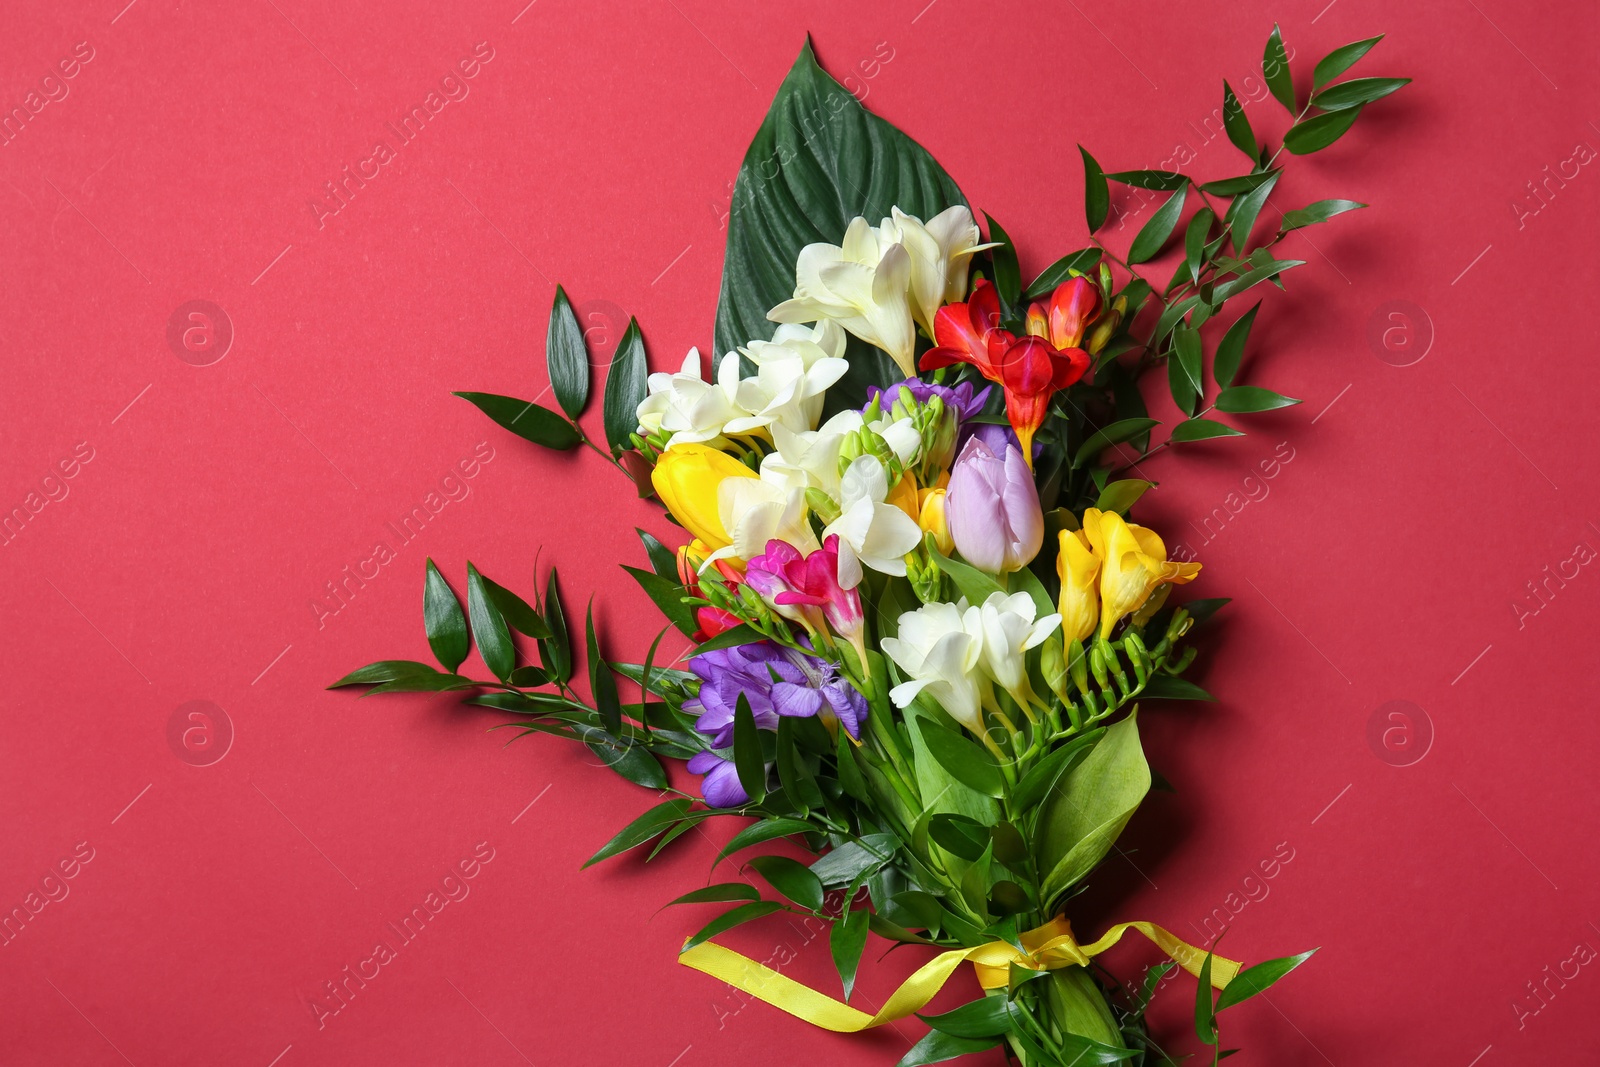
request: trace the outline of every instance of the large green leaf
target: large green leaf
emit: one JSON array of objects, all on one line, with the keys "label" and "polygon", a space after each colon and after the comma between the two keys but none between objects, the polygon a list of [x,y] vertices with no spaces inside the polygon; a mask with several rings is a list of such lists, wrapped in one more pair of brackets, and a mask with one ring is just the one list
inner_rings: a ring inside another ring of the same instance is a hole
[{"label": "large green leaf", "polygon": [[529,441],[556,450],[568,450],[579,445],[582,439],[575,428],[558,414],[536,403],[495,394],[476,392],[457,392],[453,394],[471,402],[498,424]]},{"label": "large green leaf", "polygon": [[1107,854],[1150,788],[1151,777],[1140,743],[1134,714],[1107,728],[1106,734],[1082,762],[1072,769],[1046,798],[1040,820],[1036,850],[1041,869],[1050,871],[1043,884],[1043,899],[1052,900],[1091,871]]},{"label": "large green leaf", "polygon": [[[840,244],[850,221],[858,215],[875,224],[896,208],[925,220],[949,207],[966,203],[961,191],[925,149],[890,124],[866,111],[852,94],[820,68],[808,40],[779,89],[744,158],[733,192],[723,275],[715,329],[715,349],[720,356],[754,340],[771,338],[776,325],[766,318],[768,310],[794,294],[796,260],[803,246],[814,243]],[[886,384],[901,378],[889,356],[852,338],[848,355],[852,369],[828,395],[858,403],[868,384]]]},{"label": "large green leaf", "polygon": [[482,577],[470,560],[467,565],[468,579],[468,612],[471,622],[473,635],[486,666],[502,681],[508,679],[515,666],[516,651],[504,617],[490,599]]}]

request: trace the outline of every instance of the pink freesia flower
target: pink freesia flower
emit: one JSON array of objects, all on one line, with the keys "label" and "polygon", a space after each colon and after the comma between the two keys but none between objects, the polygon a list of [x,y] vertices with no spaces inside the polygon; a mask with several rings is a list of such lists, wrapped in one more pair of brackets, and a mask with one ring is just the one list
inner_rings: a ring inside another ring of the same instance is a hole
[{"label": "pink freesia flower", "polygon": [[778,613],[800,623],[814,632],[830,629],[855,647],[865,671],[864,620],[859,592],[843,588],[839,582],[838,535],[830,535],[822,547],[804,556],[789,543],[776,539],[770,540],[763,555],[749,561],[745,578],[747,584],[771,604]]}]

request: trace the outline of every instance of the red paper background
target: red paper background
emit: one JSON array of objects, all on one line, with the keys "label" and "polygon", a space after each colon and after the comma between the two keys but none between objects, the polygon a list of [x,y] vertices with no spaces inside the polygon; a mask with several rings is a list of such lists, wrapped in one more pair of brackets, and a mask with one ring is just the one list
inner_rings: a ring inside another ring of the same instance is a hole
[{"label": "red paper background", "polygon": [[[926,146],[1020,241],[1025,270],[1083,244],[1078,141],[1112,169],[1158,165],[1183,144],[1203,178],[1237,173],[1243,158],[1205,127],[1224,75],[1249,99],[1263,39],[1277,18],[1302,74],[1330,47],[1387,30],[1361,73],[1413,75],[1416,85],[1372,108],[1343,143],[1289,167],[1282,202],[1349,196],[1375,206],[1285,243],[1309,264],[1263,304],[1244,378],[1307,399],[1300,408],[1246,420],[1251,436],[1156,459],[1146,519],[1207,564],[1194,594],[1236,596],[1200,661],[1217,705],[1152,708],[1144,727],[1151,760],[1178,791],[1153,795],[1075,915],[1081,930],[1144,917],[1192,934],[1221,907],[1229,952],[1252,960],[1323,945],[1314,962],[1264,999],[1223,1017],[1240,1063],[1498,1065],[1587,1061],[1597,1047],[1596,882],[1593,695],[1596,509],[1594,328],[1597,108],[1593,11],[1574,3],[980,4],[966,0],[768,5],[672,0],[593,6],[520,0],[344,5],[111,0],[13,9],[0,42],[0,101],[8,114],[82,40],[94,55],[0,152],[6,385],[0,398],[0,510],[45,503],[0,551],[6,738],[0,750],[0,909],[23,907],[61,860],[76,874],[0,948],[0,1032],[5,1064],[606,1064],[893,1063],[922,1029],[906,1023],[862,1039],[820,1033],[674,964],[674,947],[707,916],[657,905],[705,880],[714,844],[695,834],[654,864],[578,865],[651,799],[562,745],[484,733],[498,718],[426,697],[363,701],[321,686],[373,658],[426,656],[417,609],[424,556],[459,582],[466,560],[525,590],[540,546],[579,609],[589,590],[618,651],[642,655],[654,613],[614,564],[640,557],[632,525],[669,529],[591,456],[553,457],[506,435],[449,392],[461,388],[544,397],[543,328],[555,280],[571,291],[603,359],[635,313],[659,367],[710,341],[730,186],[743,151],[808,29],[826,67]],[[334,216],[307,206],[379,139],[481,41],[494,58]],[[320,1024],[312,1003],[482,843],[492,858],[419,936]],[[726,939],[806,980],[830,981],[826,946],[810,930],[770,920]],[[236,336],[223,360],[193,367],[168,346],[168,318],[195,298],[224,308]],[[214,701],[232,725],[231,749],[209,767],[179,759],[170,724],[188,700]],[[483,441],[493,454],[408,544],[389,530]],[[331,612],[310,606],[382,541],[396,556]],[[1187,978],[1157,999],[1162,1039],[1189,1050]],[[921,958],[908,951],[870,969],[861,992],[874,1005]],[[1275,102],[1255,99],[1246,112],[1275,141],[1286,123]],[[1398,699],[1421,708],[1368,734],[1375,710]],[[1130,945],[1110,960],[1134,978],[1153,954]],[[78,448],[74,478],[44,482]]]}]

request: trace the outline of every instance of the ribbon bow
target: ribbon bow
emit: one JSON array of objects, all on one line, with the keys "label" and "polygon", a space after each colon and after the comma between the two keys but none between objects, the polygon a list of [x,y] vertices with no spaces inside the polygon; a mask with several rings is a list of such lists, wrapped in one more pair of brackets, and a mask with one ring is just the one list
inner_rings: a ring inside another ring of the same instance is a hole
[{"label": "ribbon bow", "polygon": [[[985,991],[1007,988],[1011,963],[1033,970],[1053,970],[1073,966],[1087,966],[1092,958],[1116,944],[1129,928],[1141,933],[1188,972],[1198,977],[1205,953],[1154,923],[1136,922],[1119,923],[1093,944],[1079,945],[1066,918],[1060,916],[1018,937],[1023,951],[1005,940],[941,953],[906,979],[873,1016],[788,978],[758,962],[714,943],[704,942],[680,954],[679,962],[716,978],[805,1021],[835,1032],[857,1032],[903,1018],[926,1006],[963,962],[971,962]],[[1224,989],[1243,966],[1237,961],[1213,955],[1210,979],[1214,988]]]}]

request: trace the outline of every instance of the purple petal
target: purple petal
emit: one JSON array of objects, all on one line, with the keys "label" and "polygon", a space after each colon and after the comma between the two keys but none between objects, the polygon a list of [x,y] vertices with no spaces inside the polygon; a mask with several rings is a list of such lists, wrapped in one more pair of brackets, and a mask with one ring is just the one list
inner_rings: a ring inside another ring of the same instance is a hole
[{"label": "purple petal", "polygon": [[738,807],[747,803],[749,798],[738,778],[736,767],[732,762],[718,759],[719,765],[706,774],[701,784],[702,795],[707,804],[716,807]]},{"label": "purple petal", "polygon": [[816,689],[790,683],[781,683],[773,687],[772,699],[775,710],[781,715],[796,717],[814,717],[823,706],[823,694]]}]

